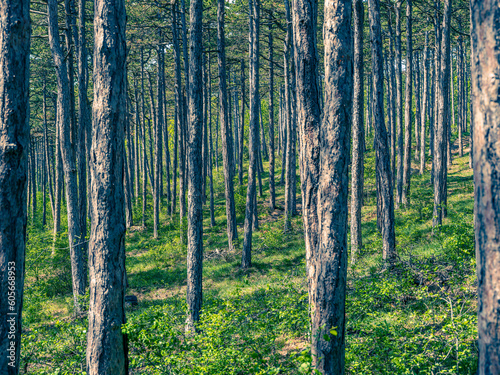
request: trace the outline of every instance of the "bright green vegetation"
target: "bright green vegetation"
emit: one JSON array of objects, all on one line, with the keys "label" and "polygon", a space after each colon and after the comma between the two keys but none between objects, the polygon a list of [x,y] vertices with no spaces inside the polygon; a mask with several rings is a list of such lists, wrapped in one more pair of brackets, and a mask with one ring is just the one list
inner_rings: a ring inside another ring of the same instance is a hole
[{"label": "bright green vegetation", "polygon": [[[216,227],[209,229],[209,218],[205,223],[204,308],[199,335],[186,336],[184,332],[185,305],[186,249],[180,242],[178,226],[163,216],[159,239],[154,241],[151,230],[152,216],[148,221],[148,230],[132,227],[127,236],[127,266],[129,286],[128,293],[138,295],[140,305],[126,308],[128,322],[124,328],[129,337],[129,365],[131,374],[308,374],[311,359],[308,349],[308,302],[301,217],[295,217],[290,233],[283,233],[283,210],[268,213],[265,197],[259,199],[260,230],[255,234],[252,269],[240,271],[240,253],[227,253],[222,174],[215,172],[216,210]],[[399,261],[397,268],[388,272],[382,268],[381,241],[376,226],[374,154],[371,150],[367,155],[365,178],[365,206],[363,210],[363,234],[364,248],[356,265],[348,269],[346,368],[347,374],[475,374],[477,361],[476,330],[476,281],[474,252],[472,171],[468,167],[468,156],[454,159],[448,178],[448,218],[439,230],[432,231],[433,194],[428,171],[424,176],[412,175],[411,207],[396,212],[396,230]],[[66,233],[62,233],[54,257],[51,257],[52,232],[37,225],[29,227],[22,355],[22,368],[30,374],[83,374],[85,369],[86,319],[71,319],[71,283]],[[241,239],[246,189],[237,187],[236,198],[239,230]],[[278,185],[278,205],[283,205],[283,187]],[[138,203],[134,219],[139,222],[140,212]]]}]

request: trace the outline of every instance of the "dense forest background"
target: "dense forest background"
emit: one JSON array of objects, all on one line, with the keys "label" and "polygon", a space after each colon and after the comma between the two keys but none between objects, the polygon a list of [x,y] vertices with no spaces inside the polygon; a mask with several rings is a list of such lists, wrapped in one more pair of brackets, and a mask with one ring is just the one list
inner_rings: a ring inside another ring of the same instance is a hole
[{"label": "dense forest background", "polygon": [[[122,171],[126,283],[124,332],[128,341],[128,372],[134,374],[330,374],[317,354],[320,346],[345,338],[345,374],[475,374],[478,366],[477,283],[474,238],[474,194],[471,131],[471,46],[469,1],[382,0],[354,1],[347,17],[351,39],[322,39],[332,27],[323,1],[318,1],[315,31],[319,120],[338,107],[347,113],[341,133],[345,148],[337,149],[345,163],[346,180],[338,184],[347,204],[339,211],[350,223],[345,229],[345,287],[339,300],[345,299],[345,327],[311,323],[311,305],[319,306],[320,296],[311,294],[311,239],[309,217],[308,183],[311,169],[301,158],[310,151],[306,131],[302,129],[306,67],[296,62],[309,61],[298,43],[301,1],[199,1],[203,21],[193,28],[192,4],[184,1],[127,1],[125,83],[123,130],[123,165],[114,166]],[[90,306],[99,298],[90,296],[88,266],[91,223],[97,210],[92,198],[106,191],[91,187],[91,164],[100,161],[91,144],[99,135],[92,131],[95,76],[94,3],[86,0],[31,1],[31,34],[29,98],[28,216],[20,373],[38,374],[85,374]],[[332,44],[352,44],[351,84],[329,97],[331,72],[325,70]],[[319,188],[323,197],[318,209],[328,206],[330,188]],[[338,129],[331,129],[318,137],[323,147]],[[190,199],[198,200],[203,211],[190,210]],[[351,99],[334,106],[343,93]],[[201,50],[193,48],[192,41],[201,40]],[[199,102],[189,100],[197,89]]]}]

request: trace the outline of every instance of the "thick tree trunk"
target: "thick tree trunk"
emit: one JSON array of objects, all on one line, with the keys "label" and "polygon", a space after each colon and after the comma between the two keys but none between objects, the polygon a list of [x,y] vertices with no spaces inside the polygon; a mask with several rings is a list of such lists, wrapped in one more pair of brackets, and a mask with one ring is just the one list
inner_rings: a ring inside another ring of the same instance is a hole
[{"label": "thick tree trunk", "polygon": [[234,155],[230,124],[229,123],[229,113],[227,93],[226,70],[225,39],[224,29],[225,7],[225,0],[218,0],[217,17],[218,17],[217,36],[218,59],[219,81],[220,114],[222,135],[223,149],[224,178],[225,188],[226,210],[228,245],[230,251],[234,251],[234,245],[237,240],[238,236],[236,224],[236,219],[233,180]]},{"label": "thick tree trunk", "polygon": [[353,6],[354,42],[354,67],[353,88],[352,133],[352,149],[351,192],[351,263],[354,264],[356,260],[357,254],[362,247],[361,217],[361,213],[363,190],[364,158],[363,142],[364,132],[363,113],[364,95],[363,76],[364,72],[363,61],[363,35],[364,13],[362,0],[355,0]]},{"label": "thick tree trunk", "polygon": [[72,143],[71,124],[71,99],[67,68],[64,55],[60,43],[58,21],[57,0],[49,0],[48,4],[49,18],[48,16],[50,46],[56,68],[58,96],[57,101],[57,126],[59,129],[60,143],[66,189],[68,228],[68,233],[72,271],[73,291],[75,313],[79,314],[81,310],[79,298],[85,294],[86,280],[86,268],[82,244],[85,239],[81,237],[80,218],[79,214],[76,157],[74,146]]},{"label": "thick tree trunk", "polygon": [[255,182],[256,174],[258,153],[259,99],[259,28],[260,16],[260,0],[249,0],[250,20],[250,41],[249,62],[250,84],[250,115],[249,128],[250,132],[249,139],[249,166],[244,229],[244,239],[242,255],[242,268],[245,269],[251,267],[251,259],[253,220],[256,202],[256,180]]},{"label": "thick tree trunk", "polygon": [[498,132],[500,100],[498,94],[500,62],[498,58],[500,31],[498,24],[498,11],[500,4],[498,0],[487,2],[475,0],[471,2],[471,40],[472,96],[473,100],[471,108],[475,112],[471,126],[474,137],[475,228],[478,287],[478,341],[479,353],[478,374],[483,375],[500,373],[500,307],[500,266],[498,234],[500,230],[500,190],[500,137]]},{"label": "thick tree trunk", "polygon": [[435,133],[434,178],[434,199],[433,226],[435,227],[442,224],[442,221],[446,215],[446,207],[445,209],[447,190],[446,186],[447,172],[447,143],[449,120],[449,95],[450,73],[449,59],[450,55],[450,37],[451,5],[451,0],[446,0],[445,3],[442,32],[440,73],[438,103],[439,108],[437,126]]},{"label": "thick tree trunk", "polygon": [[406,0],[407,5],[406,10],[407,23],[406,27],[407,31],[406,62],[405,98],[405,123],[404,146],[403,184],[403,188],[401,202],[404,206],[408,206],[410,202],[411,167],[411,152],[412,118],[412,89],[413,69],[412,36],[412,0]]},{"label": "thick tree trunk", "polygon": [[187,297],[188,313],[186,321],[186,330],[191,332],[195,331],[195,325],[199,320],[202,301],[202,272],[203,250],[202,179],[202,157],[201,153],[203,129],[203,82],[202,71],[203,67],[202,60],[202,28],[203,0],[190,0],[190,48],[189,73],[189,115],[188,124],[189,128],[188,137],[188,198],[187,267]]},{"label": "thick tree trunk", "polygon": [[0,324],[0,373],[7,375],[18,375],[21,344],[23,293],[24,284],[27,210],[28,153],[30,140],[29,113],[29,67],[31,26],[28,0],[15,1],[1,0],[0,5],[0,60],[0,86],[2,90],[0,97],[0,132],[2,136],[0,140],[0,288],[0,315],[4,321]]},{"label": "thick tree trunk", "polygon": [[386,128],[384,122],[383,89],[383,70],[382,41],[380,19],[380,4],[379,0],[369,0],[369,14],[371,45],[371,50],[374,74],[374,116],[376,160],[376,176],[380,190],[379,196],[381,201],[382,229],[383,253],[384,262],[390,266],[394,264],[396,255],[395,248],[394,206],[389,151]]},{"label": "thick tree trunk", "polygon": [[123,124],[126,120],[126,80],[125,1],[96,0],[95,5],[94,28],[95,41],[94,50],[94,89],[91,170],[92,223],[89,249],[90,287],[89,324],[87,339],[87,374],[128,374],[127,339],[120,328],[125,322],[124,298],[126,285],[125,252],[124,194],[123,187],[124,159],[125,152],[124,143]]}]

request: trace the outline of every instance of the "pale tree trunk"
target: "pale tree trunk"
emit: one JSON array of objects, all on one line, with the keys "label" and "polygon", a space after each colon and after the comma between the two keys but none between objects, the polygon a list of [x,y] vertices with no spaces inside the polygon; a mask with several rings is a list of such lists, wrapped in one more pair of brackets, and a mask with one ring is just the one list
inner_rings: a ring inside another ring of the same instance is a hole
[{"label": "pale tree trunk", "polygon": [[401,54],[401,10],[402,0],[396,0],[395,10],[396,14],[396,57],[395,61],[396,67],[396,78],[397,100],[396,107],[397,111],[397,130],[398,134],[397,147],[397,178],[396,182],[397,186],[396,194],[396,208],[397,210],[402,202],[403,186],[403,127],[402,92]]},{"label": "pale tree trunk", "polygon": [[141,47],[141,118],[142,140],[143,171],[142,198],[142,227],[145,228],[146,224],[146,218],[147,196],[148,167],[147,156],[146,131],[145,104],[144,81],[144,63],[143,50]]},{"label": "pale tree trunk", "polygon": [[390,52],[389,63],[390,75],[391,93],[390,97],[392,114],[391,143],[391,165],[392,183],[395,187],[396,179],[396,152],[397,124],[396,96],[397,94],[395,65],[394,40],[394,35],[392,27],[392,12],[389,8],[389,21],[388,25],[389,31],[389,48]]},{"label": "pale tree trunk", "polygon": [[[175,86],[174,90],[175,92],[174,139],[173,173],[172,211],[172,215],[175,215],[176,211],[177,189],[177,171],[179,163],[178,162],[178,154],[179,148],[182,138],[180,134],[181,123],[183,114],[182,105],[182,90],[181,71],[180,52],[178,32],[176,2],[172,4],[171,14],[172,12],[172,34],[174,58],[175,70],[174,76]],[[179,173],[179,180],[182,180],[183,175]]]},{"label": "pale tree trunk", "polygon": [[390,266],[394,264],[396,255],[395,246],[394,211],[394,205],[389,152],[389,148],[386,129],[384,122],[383,91],[383,70],[382,41],[380,19],[380,4],[379,0],[369,0],[369,14],[372,60],[374,73],[374,115],[375,137],[376,161],[376,176],[380,190],[379,196],[381,201],[382,228],[383,254],[383,258],[385,263]]},{"label": "pale tree trunk", "polygon": [[280,183],[281,185],[285,185],[285,172],[287,168],[287,145],[288,141],[287,130],[286,126],[287,118],[285,99],[284,86],[282,86],[280,90],[280,98],[281,120],[281,128],[283,136],[282,137],[282,163]]},{"label": "pale tree trunk", "polygon": [[449,95],[450,73],[449,61],[450,53],[450,40],[451,0],[446,0],[444,10],[443,25],[442,29],[440,73],[438,103],[439,108],[437,126],[435,133],[434,178],[434,200],[433,223],[434,227],[441,225],[443,220],[446,215],[446,200],[447,190],[446,186],[447,172],[447,143],[449,120]]},{"label": "pale tree trunk", "polygon": [[238,161],[239,167],[239,171],[238,178],[240,187],[243,183],[243,148],[244,148],[243,144],[244,139],[245,107],[245,86],[244,65],[244,61],[242,58],[241,62],[240,83],[241,96],[240,125],[240,129],[239,133],[240,137],[238,141],[239,143],[239,157],[238,155],[239,163]]},{"label": "pale tree trunk", "polygon": [[231,134],[231,130],[229,122],[229,113],[227,93],[226,70],[225,39],[224,28],[225,8],[225,0],[218,0],[217,16],[218,20],[217,35],[218,60],[219,80],[220,113],[222,137],[225,191],[228,244],[229,251],[234,251],[234,245],[238,238],[236,223],[236,219],[233,182],[234,160],[233,144]]},{"label": "pale tree trunk", "polygon": [[209,128],[209,143],[210,147],[209,156],[210,161],[209,162],[208,170],[210,181],[209,185],[210,189],[210,226],[213,228],[216,224],[215,220],[214,207],[214,200],[213,177],[213,158],[214,154],[213,147],[212,121],[212,111],[211,113],[212,103],[211,105],[212,90],[211,71],[210,56],[208,59],[208,106]]},{"label": "pale tree trunk", "polygon": [[202,179],[202,157],[201,153],[203,129],[203,86],[202,71],[203,67],[202,60],[202,28],[203,0],[190,0],[190,46],[189,75],[189,89],[188,152],[188,206],[187,257],[187,297],[188,313],[186,321],[186,330],[192,333],[195,329],[195,325],[199,320],[202,301],[202,272],[203,250]]},{"label": "pale tree trunk", "polygon": [[[160,209],[162,190],[162,161],[163,149],[162,138],[163,140],[162,131],[165,126],[163,115],[164,115],[164,95],[162,90],[163,78],[162,76],[163,72],[163,62],[164,56],[162,43],[160,43],[157,48],[158,64],[157,89],[157,104],[155,133],[155,145],[154,174],[155,175],[154,182],[154,189],[153,193],[154,197],[153,203],[154,219],[153,234],[154,238],[158,238],[158,232]],[[154,102],[152,100],[152,106],[154,106]]]},{"label": "pale tree trunk", "polygon": [[46,168],[45,168],[47,175],[49,187],[49,196],[51,207],[51,211],[54,218],[54,213],[55,209],[54,204],[54,197],[52,175],[50,157],[49,151],[50,147],[49,142],[47,124],[47,118],[46,87],[46,83],[44,79],[43,88],[43,110],[42,108],[43,113],[44,133],[44,155]]},{"label": "pale tree trunk", "polygon": [[273,43],[273,39],[272,22],[269,25],[269,64],[270,68],[269,75],[269,182],[270,198],[269,205],[271,210],[274,210],[276,205],[275,200],[275,147],[274,114],[274,76]]},{"label": "pale tree trunk", "polygon": [[293,213],[292,198],[293,194],[293,190],[292,186],[293,182],[293,174],[294,172],[292,163],[293,153],[293,134],[292,136],[293,118],[292,107],[295,103],[291,97],[292,92],[291,83],[291,76],[295,74],[291,66],[291,60],[294,56],[292,47],[293,33],[291,19],[290,9],[288,0],[285,0],[285,4],[287,24],[287,33],[284,50],[284,92],[286,128],[287,138],[288,140],[286,150],[286,167],[285,190],[285,213],[284,228],[285,232],[290,230]]},{"label": "pale tree trunk", "polygon": [[408,206],[410,202],[411,167],[411,146],[412,124],[412,89],[413,69],[412,36],[412,0],[406,0],[407,5],[406,10],[407,23],[406,27],[407,31],[406,62],[405,98],[405,123],[404,146],[403,184],[403,188],[401,202],[404,206]]},{"label": "pale tree trunk", "polygon": [[124,160],[125,150],[124,143],[123,124],[126,120],[126,78],[125,1],[95,0],[94,30],[95,39],[94,52],[94,86],[92,148],[90,164],[91,178],[92,215],[89,254],[90,285],[89,322],[87,337],[87,374],[128,374],[127,354],[128,350],[127,339],[120,328],[125,322],[125,313],[124,302],[126,283],[125,254],[124,192],[123,187]]},{"label": "pale tree trunk", "polygon": [[71,97],[66,64],[65,59],[60,43],[57,10],[57,0],[49,0],[48,4],[49,18],[48,16],[50,46],[56,68],[58,96],[57,103],[57,126],[59,129],[60,143],[66,188],[67,215],[68,221],[68,236],[70,248],[70,254],[72,270],[73,292],[75,312],[77,314],[81,313],[80,303],[79,298],[85,294],[86,280],[86,268],[82,243],[84,240],[81,236],[80,220],[78,202],[78,194],[76,158],[75,150],[71,140]]},{"label": "pale tree trunk", "polygon": [[363,64],[363,35],[364,13],[362,0],[355,0],[353,6],[354,42],[354,67],[353,90],[352,131],[352,159],[351,182],[351,263],[354,264],[356,260],[357,254],[362,247],[361,216],[362,199],[363,191],[364,157],[364,153],[362,139],[364,137],[363,110],[364,99],[363,80],[364,69]]},{"label": "pale tree trunk", "polygon": [[0,325],[0,373],[7,375],[18,375],[21,344],[23,293],[24,284],[27,210],[28,153],[30,141],[29,112],[29,72],[30,38],[31,30],[29,9],[30,5],[28,0],[15,1],[1,0],[0,5],[0,78],[0,86],[2,90],[0,97],[0,148],[0,288],[0,315],[4,321]]},{"label": "pale tree trunk", "polygon": [[415,154],[414,160],[418,163],[420,154],[418,150],[420,150],[420,143],[421,141],[420,136],[421,132],[420,130],[422,125],[421,122],[421,82],[420,57],[420,53],[416,52],[415,55],[414,73],[415,77],[415,127],[414,127],[416,143]]},{"label": "pale tree trunk", "polygon": [[498,125],[500,121],[500,101],[498,93],[500,63],[497,52],[500,46],[500,29],[498,25],[498,11],[500,4],[498,0],[487,2],[472,0],[471,5],[471,44],[472,92],[474,116],[472,126],[474,138],[475,226],[478,290],[478,341],[479,353],[478,374],[483,375],[500,373],[500,307],[500,266],[498,234],[500,230],[500,135],[498,131]]},{"label": "pale tree trunk", "polygon": [[425,166],[425,154],[426,132],[426,125],[428,108],[429,88],[428,80],[429,72],[428,74],[429,66],[428,39],[428,31],[425,31],[425,44],[423,56],[423,97],[421,113],[421,124],[420,147],[420,175],[424,174]]},{"label": "pale tree trunk", "polygon": [[242,255],[242,265],[241,267],[245,269],[251,267],[252,234],[256,200],[256,174],[258,153],[259,99],[259,29],[260,7],[260,0],[249,0],[250,20],[250,38],[249,64],[250,82],[250,115],[249,128],[250,132],[249,139],[249,166],[244,229],[244,239]]}]

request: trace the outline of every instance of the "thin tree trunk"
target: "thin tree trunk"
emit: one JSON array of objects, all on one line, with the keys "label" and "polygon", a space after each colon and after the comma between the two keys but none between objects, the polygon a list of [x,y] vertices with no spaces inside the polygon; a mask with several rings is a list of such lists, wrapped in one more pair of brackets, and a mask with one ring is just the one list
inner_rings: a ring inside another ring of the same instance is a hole
[{"label": "thin tree trunk", "polygon": [[422,126],[421,119],[422,119],[421,112],[422,108],[421,107],[421,90],[420,57],[420,53],[416,53],[415,56],[414,72],[415,78],[415,136],[416,142],[415,157],[415,161],[418,163],[420,154],[418,150],[420,150],[420,142],[422,141],[420,137],[421,132],[420,130]]},{"label": "thin tree trunk", "polygon": [[395,205],[398,210],[402,202],[403,186],[403,118],[402,95],[402,84],[401,61],[401,10],[402,0],[396,0],[395,12],[396,14],[396,57],[395,61],[396,67],[396,78],[397,100],[396,107],[397,111],[397,130],[398,134],[397,147],[397,181],[396,200]]},{"label": "thin tree trunk", "polygon": [[423,75],[423,99],[421,113],[421,122],[420,161],[420,175],[423,175],[425,168],[425,153],[426,133],[426,129],[427,113],[429,109],[428,103],[429,93],[428,74],[429,66],[428,39],[428,30],[425,33],[425,44],[423,58],[423,64],[424,68]]},{"label": "thin tree trunk", "polygon": [[142,196],[142,227],[144,228],[146,225],[146,219],[147,197],[147,183],[148,179],[147,172],[148,167],[147,156],[146,131],[145,105],[144,74],[144,63],[143,50],[141,47],[141,116],[142,140],[143,146],[142,150],[143,162],[143,181],[142,188],[143,186]]},{"label": "thin tree trunk", "polygon": [[28,157],[30,138],[29,113],[29,76],[31,27],[29,8],[31,3],[27,0],[16,1],[0,0],[0,7],[0,77],[0,86],[2,90],[0,97],[0,134],[2,134],[0,141],[0,266],[2,272],[0,279],[0,311],[3,321],[0,325],[0,367],[2,374],[14,375],[19,373],[19,368],[21,345],[23,294],[24,282],[27,214]]},{"label": "thin tree trunk", "polygon": [[406,10],[407,23],[406,27],[407,31],[406,61],[405,100],[405,123],[404,148],[403,182],[402,180],[403,188],[401,202],[404,206],[408,206],[410,202],[411,170],[411,146],[412,124],[412,89],[413,69],[412,36],[412,0],[406,0],[407,5]]},{"label": "thin tree trunk", "polygon": [[208,71],[208,106],[209,128],[209,143],[210,147],[209,154],[209,166],[210,190],[210,225],[212,229],[216,224],[215,220],[214,207],[214,200],[213,177],[213,145],[212,124],[212,120],[211,107],[212,109],[211,101],[212,93],[211,70],[210,58],[209,56]]},{"label": "thin tree trunk", "polygon": [[71,101],[70,88],[68,78],[67,67],[60,43],[58,21],[57,0],[49,0],[48,5],[49,41],[56,68],[58,96],[57,103],[57,127],[59,128],[60,144],[66,188],[67,211],[68,225],[68,235],[72,270],[73,292],[75,314],[81,314],[80,297],[85,294],[86,280],[86,267],[82,243],[84,239],[81,236],[80,219],[78,201],[78,193],[76,159],[75,149],[71,141],[72,137],[70,125],[71,125]]},{"label": "thin tree trunk", "polygon": [[245,86],[244,65],[244,61],[242,58],[241,63],[240,85],[241,87],[241,109],[240,114],[241,118],[240,123],[240,128],[239,151],[239,173],[238,177],[240,187],[243,183],[243,161],[244,135],[245,113]]},{"label": "thin tree trunk", "polygon": [[251,257],[252,241],[253,219],[254,211],[256,210],[255,205],[256,183],[255,179],[256,175],[258,153],[259,99],[259,28],[260,16],[260,0],[249,0],[250,22],[250,38],[249,64],[250,82],[250,115],[249,128],[250,132],[249,139],[249,162],[248,183],[246,201],[246,207],[244,229],[244,239],[242,255],[242,268],[245,269],[251,267]]},{"label": "thin tree trunk", "polygon": [[53,187],[51,166],[49,150],[50,146],[49,144],[47,124],[47,114],[46,91],[46,83],[44,79],[43,90],[43,110],[42,108],[43,113],[44,133],[44,148],[45,166],[46,164],[45,170],[47,174],[48,181],[49,187],[49,196],[51,207],[51,211],[54,219],[54,214],[55,209],[54,204],[54,196]]},{"label": "thin tree trunk", "polygon": [[274,118],[274,71],[273,48],[273,39],[272,22],[269,25],[269,64],[270,68],[269,77],[269,170],[270,208],[272,210],[274,210],[276,205],[275,200],[275,149]]},{"label": "thin tree trunk", "polygon": [[233,180],[234,162],[233,158],[234,154],[230,123],[227,93],[226,70],[225,39],[224,29],[225,7],[225,0],[218,0],[217,16],[218,20],[217,33],[218,62],[219,78],[220,115],[221,123],[223,150],[224,177],[225,187],[226,213],[227,225],[228,247],[230,251],[234,251],[234,245],[238,238],[236,223],[236,219]]},{"label": "thin tree trunk", "polygon": [[363,110],[364,98],[364,93],[363,76],[364,72],[363,61],[363,35],[364,13],[363,4],[362,0],[355,0],[353,6],[354,42],[353,90],[352,131],[352,159],[351,182],[351,263],[354,264],[358,253],[362,246],[361,213],[363,190],[364,158],[364,153],[362,140],[364,136]]}]

